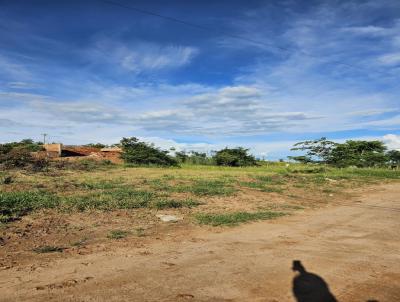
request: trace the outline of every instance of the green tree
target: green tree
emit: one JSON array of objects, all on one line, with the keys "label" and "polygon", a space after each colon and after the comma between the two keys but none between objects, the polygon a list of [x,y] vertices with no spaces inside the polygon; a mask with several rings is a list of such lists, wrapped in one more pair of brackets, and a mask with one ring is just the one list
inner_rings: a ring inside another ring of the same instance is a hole
[{"label": "green tree", "polygon": [[398,166],[400,165],[400,150],[391,150],[387,152],[387,156],[390,164]]},{"label": "green tree", "polygon": [[83,146],[87,147],[91,147],[101,149],[107,147],[107,145],[100,143],[90,143]]},{"label": "green tree", "polygon": [[243,147],[239,147],[237,148],[231,148],[233,149],[226,148],[216,152],[213,158],[216,164],[222,166],[233,166],[237,167],[242,166],[248,166],[257,165],[257,162],[254,156],[248,154],[248,149],[242,148]]},{"label": "green tree", "polygon": [[177,151],[176,153],[175,151],[175,156],[177,160],[181,163],[185,163],[188,159],[189,158],[188,153],[187,155],[185,151]]},{"label": "green tree", "polygon": [[123,138],[120,142],[123,151],[121,156],[125,162],[134,164],[139,165],[146,165],[169,166],[177,166],[178,162],[173,158],[168,155],[168,151],[164,151],[157,148],[152,144],[141,142],[135,137],[129,138]]},{"label": "green tree", "polygon": [[329,157],[329,162],[333,165],[340,167],[353,166],[362,167],[383,166],[387,161],[387,157],[385,153],[386,149],[385,145],[380,141],[361,141],[349,140],[342,144],[338,144],[333,148]]},{"label": "green tree", "polygon": [[325,137],[315,140],[310,140],[299,142],[295,144],[291,151],[306,151],[306,155],[300,156],[290,157],[291,159],[305,163],[317,162],[324,163],[328,163],[331,155],[332,150],[337,144],[336,142],[330,141]]}]

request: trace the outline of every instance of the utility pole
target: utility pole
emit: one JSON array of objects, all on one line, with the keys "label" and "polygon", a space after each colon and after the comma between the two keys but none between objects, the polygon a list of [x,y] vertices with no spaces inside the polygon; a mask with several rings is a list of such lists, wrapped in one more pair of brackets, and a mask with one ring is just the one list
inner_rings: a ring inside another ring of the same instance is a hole
[{"label": "utility pole", "polygon": [[43,144],[46,144],[46,136],[49,134],[46,133],[44,133],[40,135],[43,135]]}]

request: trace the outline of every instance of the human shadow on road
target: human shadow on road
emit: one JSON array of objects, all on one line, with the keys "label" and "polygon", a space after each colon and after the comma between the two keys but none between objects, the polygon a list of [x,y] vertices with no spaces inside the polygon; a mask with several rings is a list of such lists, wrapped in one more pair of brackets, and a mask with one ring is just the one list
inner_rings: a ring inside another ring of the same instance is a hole
[{"label": "human shadow on road", "polygon": [[323,278],[313,273],[307,272],[305,268],[299,260],[294,260],[293,263],[292,270],[299,273],[294,277],[293,282],[293,293],[295,297],[297,302],[337,302],[337,300],[331,292],[330,292],[328,284],[325,282]]}]

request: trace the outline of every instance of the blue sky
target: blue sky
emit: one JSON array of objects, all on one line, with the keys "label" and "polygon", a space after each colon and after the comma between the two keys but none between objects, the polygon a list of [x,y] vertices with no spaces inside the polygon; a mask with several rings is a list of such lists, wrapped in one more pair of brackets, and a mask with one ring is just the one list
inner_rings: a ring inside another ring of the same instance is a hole
[{"label": "blue sky", "polygon": [[[137,1],[115,0],[115,2],[201,25],[211,29],[204,31],[101,1],[42,1],[2,0],[0,4],[0,143],[29,137],[40,139],[40,133],[48,133],[50,141],[77,144],[93,142],[114,143],[124,136],[136,136],[165,148],[174,147],[179,150],[209,151],[228,146],[248,146],[255,155],[275,159],[289,155],[288,149],[296,141],[324,136],[339,141],[347,139],[381,139],[391,148],[400,148],[400,2],[396,0],[366,1],[167,1]],[[237,39],[231,35],[246,38]]]}]

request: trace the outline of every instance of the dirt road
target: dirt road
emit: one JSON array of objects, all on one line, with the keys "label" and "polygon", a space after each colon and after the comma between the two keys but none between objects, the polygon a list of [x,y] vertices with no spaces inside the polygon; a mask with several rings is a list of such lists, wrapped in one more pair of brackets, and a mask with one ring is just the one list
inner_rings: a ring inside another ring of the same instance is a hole
[{"label": "dirt road", "polygon": [[[0,272],[0,301],[7,301],[277,301],[296,301],[292,292],[292,281],[296,273],[291,270],[293,260],[300,260],[307,270],[320,276],[324,281],[312,275],[306,276],[312,290],[321,289],[327,291],[322,282],[327,282],[330,291],[338,301],[400,301],[400,184],[391,184],[379,187],[343,205],[330,206],[319,210],[299,212],[295,215],[272,221],[254,223],[238,227],[210,231],[203,228],[194,230],[189,237],[171,235],[171,240],[157,240],[152,244],[141,247],[121,248],[110,253],[98,253],[55,260],[42,267],[26,267],[14,268]],[[297,286],[303,286],[301,279]]]}]

